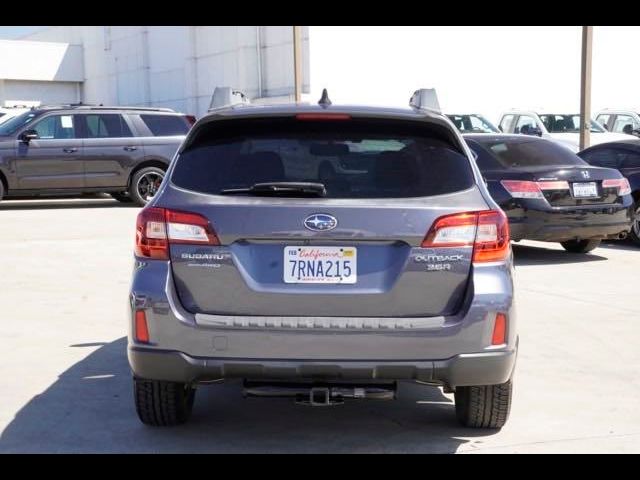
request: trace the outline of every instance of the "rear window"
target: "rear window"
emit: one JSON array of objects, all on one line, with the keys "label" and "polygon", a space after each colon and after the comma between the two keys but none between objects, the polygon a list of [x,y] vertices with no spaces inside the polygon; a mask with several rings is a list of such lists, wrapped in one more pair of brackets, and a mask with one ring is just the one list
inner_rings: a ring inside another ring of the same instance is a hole
[{"label": "rear window", "polygon": [[[587,165],[584,161],[574,154],[567,148],[542,139],[526,139],[494,140],[486,141],[476,139],[476,145],[478,145],[494,158],[505,168],[510,168],[544,166],[556,166]],[[483,154],[477,147],[475,149],[480,158]]]},{"label": "rear window", "polygon": [[325,184],[328,198],[385,198],[418,197],[446,194],[471,188],[474,180],[469,160],[445,140],[445,132],[433,132],[422,126],[417,127],[403,123],[393,124],[360,120],[338,122],[296,121],[289,118],[238,122],[214,122],[215,137],[211,125],[202,127],[191,144],[179,157],[171,181],[181,188],[219,195],[223,190],[248,188],[258,183],[281,182],[311,182]]},{"label": "rear window", "polygon": [[191,127],[185,117],[177,115],[140,115],[140,117],[154,136],[169,136],[186,135]]}]

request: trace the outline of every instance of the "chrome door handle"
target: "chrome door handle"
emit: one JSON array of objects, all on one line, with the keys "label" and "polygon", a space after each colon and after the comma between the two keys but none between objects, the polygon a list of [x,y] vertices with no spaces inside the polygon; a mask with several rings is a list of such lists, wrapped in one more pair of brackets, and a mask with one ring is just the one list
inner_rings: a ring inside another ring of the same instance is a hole
[{"label": "chrome door handle", "polygon": [[79,150],[76,148],[63,148],[63,152],[68,153],[75,153]]},{"label": "chrome door handle", "polygon": [[136,151],[137,149],[137,147],[133,146],[125,146],[124,149],[126,151]]}]

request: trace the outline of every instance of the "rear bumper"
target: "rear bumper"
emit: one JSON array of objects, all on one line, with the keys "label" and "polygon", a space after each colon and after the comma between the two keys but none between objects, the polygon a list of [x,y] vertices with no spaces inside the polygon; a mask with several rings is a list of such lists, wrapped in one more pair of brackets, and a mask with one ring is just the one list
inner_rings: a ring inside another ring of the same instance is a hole
[{"label": "rear bumper", "polygon": [[[203,382],[225,378],[311,379],[384,380],[414,379],[451,386],[496,384],[505,382],[512,374],[517,346],[517,319],[513,294],[512,262],[474,266],[464,305],[457,315],[446,317],[409,318],[237,317],[194,315],[183,309],[176,292],[169,262],[147,259],[136,265],[130,298],[129,361],[134,375],[150,379],[183,382]],[[137,343],[133,337],[133,320],[136,309],[145,311],[151,344]],[[491,346],[496,312],[505,312],[509,318],[505,345]]]},{"label": "rear bumper", "polygon": [[631,202],[626,199],[624,204],[582,207],[542,207],[537,203],[525,201],[520,201],[517,207],[511,205],[503,207],[509,219],[511,234],[513,240],[517,241],[525,239],[533,240],[559,242],[577,239],[600,239],[615,238],[622,234],[630,231],[633,215]]},{"label": "rear bumper", "polygon": [[191,383],[205,382],[226,378],[330,380],[416,380],[445,385],[449,387],[498,384],[506,382],[511,376],[516,362],[516,350],[470,354],[461,354],[447,360],[395,361],[346,361],[272,360],[209,358],[195,358],[181,352],[152,350],[134,346],[129,348],[128,355],[130,364],[135,376],[142,378]]}]

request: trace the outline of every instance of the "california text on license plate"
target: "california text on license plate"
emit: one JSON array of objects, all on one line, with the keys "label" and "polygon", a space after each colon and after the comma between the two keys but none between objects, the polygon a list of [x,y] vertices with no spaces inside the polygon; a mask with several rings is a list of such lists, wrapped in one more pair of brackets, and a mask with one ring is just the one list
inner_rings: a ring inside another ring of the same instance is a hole
[{"label": "california text on license plate", "polygon": [[324,247],[302,246],[285,246],[284,251],[284,283],[326,284],[355,284],[357,280],[357,249],[353,247]]},{"label": "california text on license plate", "polygon": [[598,191],[596,182],[588,182],[584,183],[573,183],[573,193],[576,198],[583,197],[581,198],[588,197],[598,197]]}]

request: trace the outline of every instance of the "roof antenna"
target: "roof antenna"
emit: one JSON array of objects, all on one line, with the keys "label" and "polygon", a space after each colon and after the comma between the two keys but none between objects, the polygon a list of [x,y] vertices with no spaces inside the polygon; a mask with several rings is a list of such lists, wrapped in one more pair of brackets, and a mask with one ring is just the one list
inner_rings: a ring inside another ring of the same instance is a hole
[{"label": "roof antenna", "polygon": [[330,99],[329,98],[327,88],[323,89],[323,90],[321,98],[318,103],[320,106],[325,107],[332,105],[332,103]]}]

